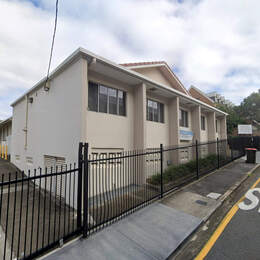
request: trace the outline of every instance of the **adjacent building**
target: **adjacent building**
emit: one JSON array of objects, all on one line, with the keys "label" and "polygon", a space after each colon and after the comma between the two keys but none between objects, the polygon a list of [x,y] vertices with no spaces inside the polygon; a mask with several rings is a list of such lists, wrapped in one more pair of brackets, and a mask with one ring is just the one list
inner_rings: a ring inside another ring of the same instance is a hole
[{"label": "adjacent building", "polygon": [[5,120],[1,121],[0,122],[0,158],[2,158],[6,159],[7,157],[9,158],[11,151],[11,145],[12,127],[12,117],[10,117]]},{"label": "adjacent building", "polygon": [[234,105],[230,100],[226,99],[225,98],[225,97],[221,95],[216,92],[211,92],[206,95],[216,104],[220,104],[230,106],[234,106]]},{"label": "adjacent building", "polygon": [[[77,162],[77,153],[79,141],[88,142],[90,146],[90,152],[94,155],[105,154],[109,157],[127,150],[156,148],[162,144],[166,146],[188,144],[196,140],[200,142],[213,141],[217,138],[226,139],[226,114],[204,100],[196,97],[187,90],[165,62],[151,62],[118,64],[92,53],[80,47],[52,72],[48,83],[44,78],[13,103],[12,143],[11,160],[18,167],[23,170],[34,167],[46,167]],[[185,161],[190,154],[185,152],[181,156],[181,160]]]}]

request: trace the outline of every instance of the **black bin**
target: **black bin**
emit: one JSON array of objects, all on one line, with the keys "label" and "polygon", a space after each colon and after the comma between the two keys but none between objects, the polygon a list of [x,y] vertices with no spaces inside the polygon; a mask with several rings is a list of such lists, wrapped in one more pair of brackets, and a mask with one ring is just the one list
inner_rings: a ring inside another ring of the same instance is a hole
[{"label": "black bin", "polygon": [[256,153],[257,149],[253,148],[246,148],[245,151],[246,149],[246,154],[247,158],[246,163],[255,163],[256,161]]}]

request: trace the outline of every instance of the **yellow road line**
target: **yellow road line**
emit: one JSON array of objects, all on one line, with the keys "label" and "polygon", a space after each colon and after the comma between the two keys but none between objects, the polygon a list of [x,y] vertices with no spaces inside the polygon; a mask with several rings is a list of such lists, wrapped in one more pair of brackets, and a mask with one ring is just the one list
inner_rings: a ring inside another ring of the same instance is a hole
[{"label": "yellow road line", "polygon": [[[196,256],[195,260],[200,260],[204,259],[213,246],[228,224],[234,215],[235,215],[239,208],[238,205],[240,202],[244,200],[245,196],[243,194],[243,196],[231,209],[227,214],[215,231],[206,244],[197,256]],[[252,186],[250,189],[252,189],[256,187],[260,182],[260,177]]]},{"label": "yellow road line", "polygon": [[[260,177],[254,184],[251,188],[251,189],[255,188],[258,184],[259,182],[260,184]],[[244,196],[243,195],[243,197],[244,197]]]}]

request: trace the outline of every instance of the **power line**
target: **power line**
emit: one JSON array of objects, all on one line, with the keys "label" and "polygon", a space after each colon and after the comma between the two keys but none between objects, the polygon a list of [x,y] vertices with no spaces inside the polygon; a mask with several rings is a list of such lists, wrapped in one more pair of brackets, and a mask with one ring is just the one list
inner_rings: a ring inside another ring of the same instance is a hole
[{"label": "power line", "polygon": [[49,77],[50,68],[52,59],[54,44],[56,33],[57,24],[58,12],[58,4],[59,0],[56,0],[56,4],[55,19],[54,29],[53,34],[51,48],[49,61],[47,73],[44,89],[47,90],[49,90],[49,86],[48,88],[47,84]]}]

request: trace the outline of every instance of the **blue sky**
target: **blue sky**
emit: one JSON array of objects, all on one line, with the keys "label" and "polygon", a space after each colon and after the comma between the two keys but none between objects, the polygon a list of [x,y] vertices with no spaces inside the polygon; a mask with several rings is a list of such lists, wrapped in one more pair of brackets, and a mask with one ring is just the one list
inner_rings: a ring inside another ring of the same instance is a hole
[{"label": "blue sky", "polygon": [[[237,104],[245,97],[260,87],[260,22],[259,18],[260,2],[256,0],[199,0],[110,0],[80,0],[68,1],[60,1],[59,16],[52,68],[56,66],[78,47],[83,47],[95,53],[119,63],[125,62],[165,60],[188,89],[193,84],[205,92],[218,91],[233,102]],[[46,73],[53,27],[55,0],[15,0],[11,1],[0,0],[0,119],[4,119],[12,114],[10,103],[41,79]]]}]

